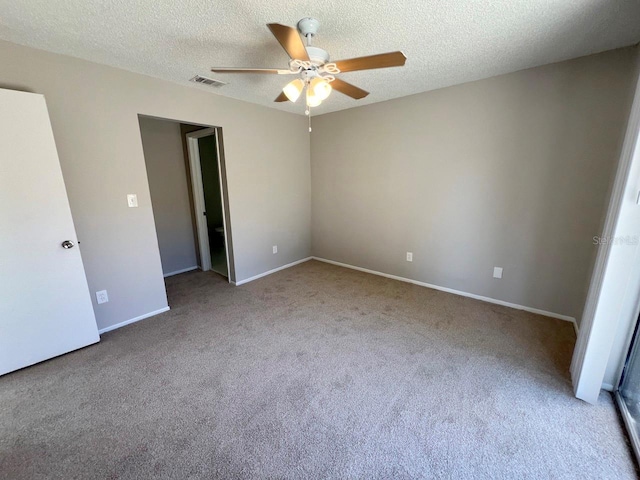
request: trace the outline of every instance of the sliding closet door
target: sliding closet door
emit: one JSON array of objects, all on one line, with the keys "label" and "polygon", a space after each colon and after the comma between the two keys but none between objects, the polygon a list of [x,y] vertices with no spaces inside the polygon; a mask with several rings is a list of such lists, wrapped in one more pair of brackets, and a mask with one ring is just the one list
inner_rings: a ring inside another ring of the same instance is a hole
[{"label": "sliding closet door", "polygon": [[638,323],[637,323],[632,342],[624,369],[621,382],[616,393],[616,399],[621,410],[623,419],[628,431],[634,451],[640,460],[640,343],[638,337]]}]

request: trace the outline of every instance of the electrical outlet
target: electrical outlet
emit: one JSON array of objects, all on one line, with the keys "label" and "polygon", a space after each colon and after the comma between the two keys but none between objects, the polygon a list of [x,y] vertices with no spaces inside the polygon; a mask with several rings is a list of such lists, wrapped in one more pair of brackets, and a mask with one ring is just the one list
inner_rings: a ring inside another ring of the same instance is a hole
[{"label": "electrical outlet", "polygon": [[493,274],[493,278],[500,279],[502,278],[503,272],[503,268],[501,267],[494,267]]},{"label": "electrical outlet", "polygon": [[407,252],[406,255],[406,261],[408,262],[412,262],[413,260],[413,253],[411,252]]},{"label": "electrical outlet", "polygon": [[278,253],[278,249],[277,245],[275,245],[272,247],[273,253],[273,254],[277,254]]},{"label": "electrical outlet", "polygon": [[127,202],[129,207],[132,208],[138,207],[138,202],[137,195],[135,194],[128,194],[127,197]]},{"label": "electrical outlet", "polygon": [[106,290],[104,290],[96,292],[96,296],[97,302],[98,304],[102,304],[107,302],[109,301],[108,294]]}]

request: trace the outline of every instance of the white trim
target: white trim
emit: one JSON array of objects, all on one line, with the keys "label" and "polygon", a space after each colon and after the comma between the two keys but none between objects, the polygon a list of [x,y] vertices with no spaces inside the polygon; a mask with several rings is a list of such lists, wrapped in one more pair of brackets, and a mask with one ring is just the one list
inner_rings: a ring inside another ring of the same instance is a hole
[{"label": "white trim", "polygon": [[229,253],[229,243],[227,234],[229,226],[227,216],[227,207],[225,199],[225,188],[223,180],[221,153],[218,132],[216,128],[215,134],[216,152],[218,171],[218,177],[220,189],[220,194],[223,222],[223,229],[225,250],[227,271],[227,278],[228,282],[231,282],[231,277]]},{"label": "white trim", "polygon": [[612,384],[607,383],[603,383],[601,388],[607,391],[612,392],[614,391],[614,388]]},{"label": "white trim", "polygon": [[109,326],[102,329],[98,330],[98,333],[101,334],[111,331],[142,320],[165,312],[170,310],[169,306],[153,311],[133,318],[119,323],[114,325]]},{"label": "white trim", "polygon": [[457,295],[471,298],[489,303],[496,304],[545,316],[574,323],[574,328],[577,332],[577,325],[574,317],[525,306],[504,301],[492,298],[474,294],[436,285],[407,278],[372,270],[343,263],[318,257],[311,257],[314,259],[323,262],[343,267],[392,279],[425,287]]},{"label": "white trim", "polygon": [[260,274],[254,276],[246,279],[234,282],[229,282],[237,286],[241,286],[242,285],[277,272],[294,266],[308,261],[313,259],[315,257],[308,257],[276,268]]},{"label": "white trim", "polygon": [[231,273],[230,268],[228,230],[230,226],[227,217],[227,204],[225,194],[225,186],[223,181],[221,153],[219,138],[219,127],[211,127],[186,134],[187,143],[192,182],[192,191],[194,202],[197,230],[201,261],[201,269],[205,271],[212,270],[207,220],[204,214],[206,210],[199,147],[199,139],[213,135],[216,145],[216,158],[220,191],[225,251],[227,268],[227,280],[231,283]]},{"label": "white trim", "polygon": [[195,265],[197,266],[194,266],[179,270],[163,274],[163,277],[168,277],[195,270],[199,268],[199,266]]},{"label": "white trim", "polygon": [[[634,260],[637,248],[615,246],[609,242],[599,247],[581,322],[581,333],[575,347],[570,370],[575,396],[590,403],[596,404],[605,378],[608,363],[615,358],[619,365],[616,379],[607,383],[619,382],[624,357],[628,350],[629,341],[624,342],[626,348],[616,347],[617,334],[625,334],[629,339],[638,316],[637,286],[638,278]],[[636,209],[639,164],[634,158],[640,132],[640,76],[636,81],[634,97],[627,125],[601,238],[615,238],[618,234],[623,235],[628,231],[629,212],[623,222],[618,222],[624,213]]]}]

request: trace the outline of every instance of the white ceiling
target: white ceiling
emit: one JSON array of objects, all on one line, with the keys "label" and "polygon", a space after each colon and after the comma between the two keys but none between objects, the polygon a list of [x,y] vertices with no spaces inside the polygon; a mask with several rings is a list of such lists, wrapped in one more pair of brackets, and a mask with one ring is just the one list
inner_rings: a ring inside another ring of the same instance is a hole
[{"label": "white ceiling", "polygon": [[[397,0],[373,2],[369,0],[329,1],[231,0],[216,2],[209,0],[0,0],[0,39],[65,54],[188,85],[218,94],[297,113],[303,113],[303,104],[273,103],[290,76],[210,74],[210,66],[287,68],[288,57],[266,27],[266,23],[275,22],[294,26],[301,17],[312,16],[320,20],[322,26],[313,44],[329,51],[333,60],[398,50],[402,50],[408,58],[405,67],[342,74],[341,78],[372,93],[364,99],[357,101],[335,92],[313,114],[320,114],[390,99],[629,45],[640,42],[640,0]],[[206,75],[231,83],[219,89],[194,85],[187,80],[196,74]]]}]

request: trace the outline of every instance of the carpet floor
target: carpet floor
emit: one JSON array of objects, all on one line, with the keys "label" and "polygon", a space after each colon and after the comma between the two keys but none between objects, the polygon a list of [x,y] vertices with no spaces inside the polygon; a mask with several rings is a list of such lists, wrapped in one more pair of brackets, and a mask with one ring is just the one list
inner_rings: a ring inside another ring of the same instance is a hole
[{"label": "carpet floor", "polygon": [[635,463],[610,394],[603,392],[596,407],[573,398],[568,371],[576,334],[569,323],[317,262],[311,261],[237,288],[212,273],[192,272],[166,279],[171,311],[103,335],[100,343],[0,378],[0,477],[9,479],[234,478],[483,478],[499,479],[530,478],[636,478]]}]

